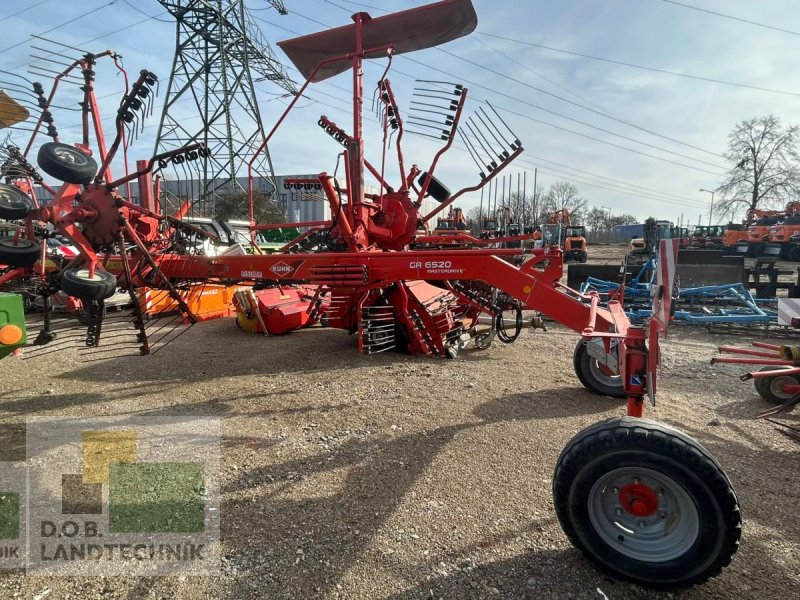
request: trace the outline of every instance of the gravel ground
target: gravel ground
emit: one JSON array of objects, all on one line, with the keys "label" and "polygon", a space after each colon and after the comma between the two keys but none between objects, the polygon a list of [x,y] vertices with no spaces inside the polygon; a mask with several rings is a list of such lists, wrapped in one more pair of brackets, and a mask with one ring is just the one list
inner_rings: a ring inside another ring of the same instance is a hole
[{"label": "gravel ground", "polygon": [[[551,498],[551,476],[559,453],[570,437],[593,422],[624,413],[621,402],[586,393],[572,373],[571,356],[577,335],[555,325],[547,332],[525,332],[514,345],[466,351],[455,361],[392,354],[358,355],[353,338],[338,330],[312,329],[277,338],[244,335],[228,319],[198,324],[154,356],[138,357],[110,351],[91,361],[74,349],[1,361],[0,420],[13,423],[30,416],[161,415],[218,415],[224,419],[221,449],[223,575],[218,577],[98,578],[42,578],[9,573],[0,576],[0,598],[453,598],[602,598],[598,588],[610,599],[673,597],[611,579],[594,568],[568,542],[555,519]],[[744,344],[748,339],[676,327],[666,345],[659,403],[648,415],[680,427],[706,446],[726,470],[738,494],[745,522],[740,552],[718,578],[678,595],[683,598],[786,598],[800,586],[800,520],[796,517],[800,488],[796,473],[799,447],[753,416],[768,405],[736,377],[742,368],[708,365],[716,344]]]}]

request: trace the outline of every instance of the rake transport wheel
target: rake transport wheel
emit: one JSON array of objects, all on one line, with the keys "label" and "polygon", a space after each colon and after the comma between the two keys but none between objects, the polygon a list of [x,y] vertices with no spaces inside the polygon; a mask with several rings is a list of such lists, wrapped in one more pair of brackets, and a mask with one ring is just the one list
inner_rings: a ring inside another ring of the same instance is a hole
[{"label": "rake transport wheel", "polygon": [[24,239],[18,239],[15,244],[14,238],[7,238],[5,239],[0,239],[0,264],[15,267],[26,267],[33,266],[39,258],[41,254],[41,250],[39,244],[30,240]]},{"label": "rake transport wheel", "polygon": [[651,587],[677,589],[700,583],[719,573],[737,551],[741,532],[741,518],[737,498],[728,478],[713,458],[699,443],[676,429],[654,421],[623,416],[600,422],[580,432],[567,444],[558,461],[553,482],[554,503],[560,524],[573,544],[597,565],[621,578]]},{"label": "rake transport wheel", "polygon": [[61,181],[76,184],[88,184],[95,176],[99,168],[97,162],[90,156],[73,146],[61,143],[51,142],[41,145],[36,159],[39,167],[49,175]]},{"label": "rake transport wheel", "polygon": [[78,298],[85,301],[96,300],[103,300],[109,298],[116,292],[117,284],[117,278],[113,274],[99,269],[95,269],[94,275],[90,277],[88,268],[72,269],[63,272],[61,280],[61,288],[63,292],[70,296]]},{"label": "rake transport wheel", "polygon": [[800,386],[800,378],[793,375],[782,375],[778,372],[792,367],[786,366],[768,365],[761,368],[758,372],[769,371],[777,371],[776,375],[772,377],[759,377],[753,379],[756,392],[765,400],[771,403],[781,405],[794,396],[796,392],[784,392],[783,385]]},{"label": "rake transport wheel", "polygon": [[618,398],[626,397],[621,376],[613,374],[610,370],[589,354],[587,344],[582,339],[576,346],[573,357],[573,365],[577,376],[584,387],[593,393]]},{"label": "rake transport wheel", "polygon": [[0,219],[13,220],[23,219],[29,214],[32,209],[32,203],[30,197],[15,186],[7,184],[0,184]]}]

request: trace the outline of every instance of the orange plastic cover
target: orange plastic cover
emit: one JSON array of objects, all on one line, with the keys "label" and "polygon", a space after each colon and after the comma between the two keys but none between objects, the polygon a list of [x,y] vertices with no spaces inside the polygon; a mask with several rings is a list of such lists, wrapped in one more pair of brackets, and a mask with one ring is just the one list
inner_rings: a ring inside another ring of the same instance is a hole
[{"label": "orange plastic cover", "polygon": [[[477,28],[477,16],[471,0],[444,0],[435,3],[375,18],[363,23],[363,49],[367,50],[394,45],[394,54],[402,54],[440,45],[467,35]],[[308,79],[321,61],[356,52],[356,25],[348,25],[284,41],[278,44],[303,76]],[[311,81],[318,82],[343,72],[351,67],[351,61],[344,59],[325,64]],[[385,51],[366,53],[366,58],[376,58],[386,55]]]}]

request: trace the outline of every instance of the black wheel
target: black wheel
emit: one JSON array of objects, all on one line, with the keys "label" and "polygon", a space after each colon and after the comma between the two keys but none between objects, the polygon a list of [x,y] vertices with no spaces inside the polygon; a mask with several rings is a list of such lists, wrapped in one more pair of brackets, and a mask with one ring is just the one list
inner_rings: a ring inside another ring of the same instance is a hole
[{"label": "black wheel", "polygon": [[754,258],[759,257],[763,255],[764,248],[766,244],[761,243],[759,244],[752,244],[749,246],[748,255]]},{"label": "black wheel", "polygon": [[473,337],[473,340],[477,349],[481,350],[485,350],[490,348],[497,334],[496,317],[492,316],[491,319],[491,323],[486,329],[478,329],[478,323],[475,327],[475,333]]},{"label": "black wheel", "polygon": [[98,164],[94,159],[75,147],[67,144],[52,142],[41,145],[36,159],[39,167],[49,175],[61,181],[76,184],[89,184],[98,171]]},{"label": "black wheel", "polygon": [[28,267],[34,265],[41,255],[41,249],[39,244],[30,240],[24,239],[18,239],[15,245],[13,238],[0,239],[0,265],[5,265],[13,267]]},{"label": "black wheel", "polygon": [[427,194],[432,197],[440,203],[445,201],[450,197],[451,193],[449,189],[434,176],[429,176],[427,172],[423,172],[418,179],[418,184],[423,187],[427,179],[431,179],[427,189]]},{"label": "black wheel", "polygon": [[594,358],[588,352],[587,343],[582,340],[576,346],[573,357],[573,363],[576,375],[584,387],[596,394],[620,398],[625,397],[624,386],[620,376],[612,374]]},{"label": "black wheel", "polygon": [[0,219],[13,220],[23,219],[29,214],[33,207],[30,197],[17,187],[7,184],[0,184]]},{"label": "black wheel", "polygon": [[[773,377],[759,377],[753,379],[756,392],[765,400],[774,404],[782,404],[793,397],[796,394],[783,391],[783,385],[791,385],[796,386],[800,385],[800,377],[793,375],[782,375],[778,373]],[[789,369],[789,366],[768,365],[761,368],[758,372],[769,371],[780,371]]]},{"label": "black wheel", "polygon": [[791,245],[788,249],[786,258],[790,261],[800,262],[800,245]]},{"label": "black wheel", "polygon": [[94,277],[90,277],[88,269],[83,268],[81,269],[71,269],[63,272],[61,280],[61,288],[63,292],[70,296],[78,298],[85,301],[94,300],[103,300],[109,298],[116,292],[117,284],[117,278],[112,274],[97,268],[94,273]]},{"label": "black wheel", "polygon": [[597,565],[619,577],[647,586],[670,589],[687,587],[708,580],[729,564],[738,547],[741,531],[741,518],[737,498],[725,473],[708,452],[695,440],[673,428],[650,420],[622,417],[600,422],[582,431],[567,444],[558,461],[553,482],[554,503],[560,524],[573,544]]}]

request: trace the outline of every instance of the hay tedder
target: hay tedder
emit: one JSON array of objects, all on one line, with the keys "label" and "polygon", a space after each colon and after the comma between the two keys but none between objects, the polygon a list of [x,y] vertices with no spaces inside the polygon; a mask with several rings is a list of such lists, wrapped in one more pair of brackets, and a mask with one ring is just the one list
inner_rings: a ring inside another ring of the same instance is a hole
[{"label": "hay tedder", "polygon": [[[251,288],[236,293],[239,324],[245,329],[278,334],[317,323],[350,331],[365,354],[396,348],[419,354],[456,357],[468,344],[485,350],[495,338],[511,343],[522,329],[523,311],[537,311],[581,334],[572,358],[577,378],[593,393],[627,399],[627,416],[600,422],[577,434],[561,453],[552,488],[557,515],[570,540],[594,562],[621,577],[652,587],[678,588],[707,580],[729,563],[739,544],[740,516],[736,496],[725,473],[705,449],[682,432],[643,417],[646,399],[655,400],[660,339],[666,335],[677,242],[663,240],[657,278],[652,288],[654,311],[646,325],[632,325],[617,300],[600,307],[598,294],[583,295],[561,284],[563,252],[557,244],[540,248],[504,247],[504,239],[481,240],[461,231],[440,244],[427,225],[463,195],[481,189],[524,151],[521,142],[490,104],[467,114],[468,89],[458,83],[418,81],[408,115],[402,113],[388,75],[394,56],[440,45],[471,33],[478,24],[472,0],[447,0],[377,18],[358,12],[349,25],[279,43],[307,81],[263,141],[261,153],[309,85],[350,70],[353,84],[353,121],[350,133],[323,115],[317,124],[342,147],[343,180],[324,172],[314,179],[292,180],[289,185],[321,189],[331,209],[331,220],[288,224],[305,230],[274,254],[208,255],[175,251],[169,231],[186,231],[179,219],[168,218],[128,202],[115,189],[131,178],[145,179],[154,164],[175,156],[156,156],[131,175],[114,180],[108,172],[111,151],[101,146],[99,166],[86,155],[86,145],[46,144],[39,153],[39,164],[45,172],[65,182],[49,207],[31,208],[22,189],[15,198],[25,220],[15,249],[32,242],[31,222],[48,221],[77,241],[82,256],[60,273],[61,287],[70,294],[100,299],[117,285],[127,289],[140,283],[169,290],[188,281],[229,285],[250,282]],[[379,163],[367,160],[363,132],[363,62],[369,58],[387,62],[374,91],[383,132]],[[441,160],[457,140],[477,167],[476,181],[452,193],[434,174]],[[441,144],[425,170],[406,160],[401,146],[405,133],[434,138]],[[120,107],[119,136],[128,114],[136,109],[137,93],[129,93]],[[251,230],[254,240],[261,227],[254,222],[252,158],[250,165]],[[378,193],[365,193],[365,172],[378,182]],[[189,159],[203,147],[188,147],[175,152]],[[427,196],[438,202],[433,209],[422,211]],[[117,271],[108,267],[114,257],[122,264]],[[35,251],[3,249],[6,254]],[[154,79],[144,72],[138,83]],[[395,165],[388,167],[391,146]]]}]

